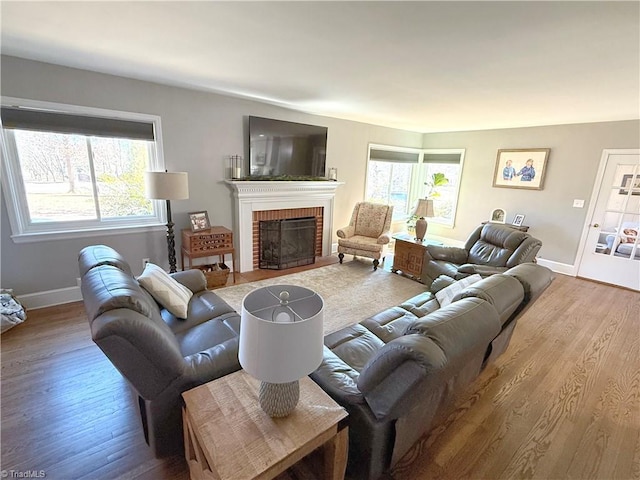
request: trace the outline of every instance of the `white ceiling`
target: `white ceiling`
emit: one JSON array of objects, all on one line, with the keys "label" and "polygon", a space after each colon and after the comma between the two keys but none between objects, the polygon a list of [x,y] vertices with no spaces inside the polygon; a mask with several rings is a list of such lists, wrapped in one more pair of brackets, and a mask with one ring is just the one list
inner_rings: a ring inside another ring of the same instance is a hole
[{"label": "white ceiling", "polygon": [[306,112],[422,132],[467,130],[619,120],[640,118],[640,2],[626,2],[153,2],[1,2],[1,49],[4,54],[166,84],[246,97]]}]

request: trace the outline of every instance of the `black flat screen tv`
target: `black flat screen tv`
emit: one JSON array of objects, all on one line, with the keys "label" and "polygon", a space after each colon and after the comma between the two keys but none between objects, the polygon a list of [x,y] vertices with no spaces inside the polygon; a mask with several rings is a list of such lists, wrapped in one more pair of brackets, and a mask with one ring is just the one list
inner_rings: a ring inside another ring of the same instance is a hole
[{"label": "black flat screen tv", "polygon": [[249,179],[318,179],[326,177],[326,159],[327,127],[303,124],[259,117],[249,116]]}]

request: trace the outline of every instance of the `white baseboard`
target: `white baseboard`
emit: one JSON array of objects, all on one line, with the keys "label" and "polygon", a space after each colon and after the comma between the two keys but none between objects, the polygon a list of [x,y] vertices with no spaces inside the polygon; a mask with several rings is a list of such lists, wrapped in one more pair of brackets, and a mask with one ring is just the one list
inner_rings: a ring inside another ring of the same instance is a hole
[{"label": "white baseboard", "polygon": [[47,291],[28,294],[17,296],[17,297],[20,302],[27,310],[32,309],[36,309],[63,304],[82,300],[81,289],[77,286],[75,287],[71,287]]},{"label": "white baseboard", "polygon": [[540,258],[537,258],[536,261],[538,264],[546,267],[550,269],[554,272],[566,275],[575,277],[577,274],[577,270],[576,266],[548,260]]}]

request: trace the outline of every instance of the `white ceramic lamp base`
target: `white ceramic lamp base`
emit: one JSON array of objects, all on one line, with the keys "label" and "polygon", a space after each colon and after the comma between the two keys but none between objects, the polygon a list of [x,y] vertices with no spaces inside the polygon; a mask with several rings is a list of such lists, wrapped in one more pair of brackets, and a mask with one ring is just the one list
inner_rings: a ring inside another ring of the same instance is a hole
[{"label": "white ceramic lamp base", "polygon": [[284,417],[289,415],[295,408],[299,400],[299,380],[294,382],[282,383],[277,383],[261,382],[259,390],[259,402],[262,409],[266,413],[271,417]]}]

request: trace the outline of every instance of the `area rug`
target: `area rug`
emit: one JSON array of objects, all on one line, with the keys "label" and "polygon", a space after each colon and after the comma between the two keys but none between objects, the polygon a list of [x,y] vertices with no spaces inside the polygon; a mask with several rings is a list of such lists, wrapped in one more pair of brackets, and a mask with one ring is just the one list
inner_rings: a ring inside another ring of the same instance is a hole
[{"label": "area rug", "polygon": [[215,293],[219,295],[237,311],[241,313],[242,299],[254,289],[271,285],[295,285],[305,287],[315,291],[323,298],[325,304],[324,319],[325,334],[333,332],[351,324],[360,322],[366,318],[398,304],[426,290],[425,286],[417,282],[393,273],[380,269],[373,271],[371,262],[354,260],[340,264],[334,264],[301,272],[260,281],[216,289]]}]

